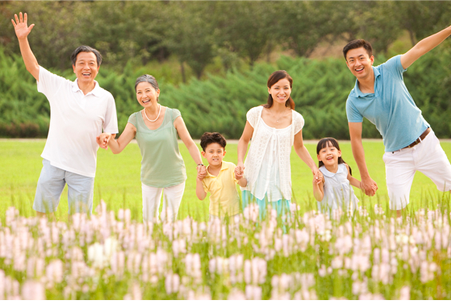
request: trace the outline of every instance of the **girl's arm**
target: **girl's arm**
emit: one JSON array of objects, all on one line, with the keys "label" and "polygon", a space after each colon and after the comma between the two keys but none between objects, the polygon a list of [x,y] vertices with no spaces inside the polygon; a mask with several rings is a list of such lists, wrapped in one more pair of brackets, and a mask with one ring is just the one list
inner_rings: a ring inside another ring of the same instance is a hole
[{"label": "girl's arm", "polygon": [[117,154],[121,152],[130,142],[135,136],[136,134],[136,128],[133,124],[129,123],[128,122],[124,130],[120,136],[117,140],[113,139],[109,139],[108,144],[113,153],[113,154]]},{"label": "girl's arm", "polygon": [[[244,158],[246,154],[249,142],[251,140],[253,133],[254,129],[247,120],[246,124],[241,137],[239,140],[238,144],[237,155],[238,159],[237,166],[235,170],[235,174],[239,176],[243,176],[244,172]],[[246,184],[247,186],[247,182],[246,180]],[[240,186],[242,186],[241,183]]]},{"label": "girl's arm", "polygon": [[321,202],[324,197],[324,179],[322,174],[319,170],[319,183],[315,178],[313,181],[313,194],[315,198],[318,202]]},{"label": "girl's arm", "polygon": [[181,116],[178,116],[174,122],[174,126],[180,138],[183,142],[187,148],[192,158],[195,162],[197,166],[197,170],[199,174],[200,171],[203,176],[207,175],[206,174],[206,169],[203,165],[200,153],[198,148],[194,141],[193,141],[191,137]]},{"label": "girl's arm", "polygon": [[361,182],[352,176],[351,177],[349,166],[346,164],[345,164],[347,168],[348,172],[347,178],[351,185],[355,186],[357,188],[361,189]]},{"label": "girl's arm", "polygon": [[314,176],[315,180],[319,183],[320,179],[319,180],[320,176],[319,177],[320,172],[306,148],[303,143],[302,130],[300,130],[294,137],[294,148],[297,154],[300,158],[303,162],[304,161],[311,170]]}]

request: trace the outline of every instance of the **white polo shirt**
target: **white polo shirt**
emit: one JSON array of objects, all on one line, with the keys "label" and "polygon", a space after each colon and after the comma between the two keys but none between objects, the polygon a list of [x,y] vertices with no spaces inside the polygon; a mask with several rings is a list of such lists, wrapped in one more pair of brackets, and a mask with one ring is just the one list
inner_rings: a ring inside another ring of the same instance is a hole
[{"label": "white polo shirt", "polygon": [[46,96],[50,104],[50,127],[45,147],[41,156],[48,161],[55,167],[88,177],[95,177],[96,165],[96,155],[98,148],[96,137],[104,131],[111,133],[118,133],[116,109],[114,99],[111,93],[105,90],[95,81],[95,88],[85,96],[78,86],[77,81],[73,82],[52,73],[40,66],[39,72],[38,91]]}]

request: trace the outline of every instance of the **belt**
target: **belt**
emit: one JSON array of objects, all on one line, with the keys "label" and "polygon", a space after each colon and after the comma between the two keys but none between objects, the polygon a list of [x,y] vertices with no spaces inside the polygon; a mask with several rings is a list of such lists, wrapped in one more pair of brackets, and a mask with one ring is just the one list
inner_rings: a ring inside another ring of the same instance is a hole
[{"label": "belt", "polygon": [[407,146],[401,149],[404,149],[411,148],[420,143],[421,143],[422,139],[423,141],[427,135],[431,132],[431,128],[429,126],[414,142]]}]

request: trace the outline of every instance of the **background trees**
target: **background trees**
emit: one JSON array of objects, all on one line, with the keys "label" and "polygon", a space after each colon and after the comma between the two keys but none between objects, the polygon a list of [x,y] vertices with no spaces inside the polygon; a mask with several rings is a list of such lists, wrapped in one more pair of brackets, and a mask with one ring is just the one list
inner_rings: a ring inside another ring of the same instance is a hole
[{"label": "background trees", "polygon": [[[396,54],[404,52],[421,39],[449,25],[451,14],[451,2],[437,1],[275,1],[202,2],[164,1],[93,1],[21,2],[0,1],[0,78],[0,136],[45,136],[48,124],[48,103],[42,95],[36,92],[35,82],[24,69],[19,55],[19,48],[10,19],[19,11],[28,12],[30,23],[37,24],[30,36],[30,44],[40,64],[44,67],[67,77],[73,77],[69,58],[72,51],[81,44],[90,45],[100,50],[104,57],[99,79],[104,87],[114,93],[121,122],[125,123],[131,110],[138,110],[132,87],[135,78],[145,72],[155,75],[164,89],[161,96],[167,104],[181,109],[196,138],[212,124],[208,130],[221,130],[230,138],[237,138],[242,128],[247,109],[264,101],[264,93],[267,76],[276,69],[284,69],[295,74],[297,110],[303,114],[311,127],[308,132],[311,138],[338,133],[338,138],[347,138],[344,103],[353,81],[343,63],[341,48],[347,41],[357,38],[365,38],[372,43],[379,61]],[[448,62],[449,42],[445,40],[445,45],[429,54],[406,73],[406,80],[415,84],[411,91],[425,115],[433,112],[435,120],[445,120],[440,115],[447,110],[450,96]],[[378,136],[377,132],[363,133],[368,137]],[[222,112],[220,117],[210,116],[214,112]],[[449,136],[450,131],[444,130],[439,134]],[[438,52],[442,58],[436,58]]]}]

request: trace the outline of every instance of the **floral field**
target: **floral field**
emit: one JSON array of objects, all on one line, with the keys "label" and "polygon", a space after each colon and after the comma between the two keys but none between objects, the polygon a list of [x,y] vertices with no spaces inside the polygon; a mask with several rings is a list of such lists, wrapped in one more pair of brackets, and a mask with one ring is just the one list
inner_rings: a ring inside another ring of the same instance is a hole
[{"label": "floral field", "polygon": [[131,220],[130,210],[108,211],[105,202],[101,202],[92,216],[77,214],[71,215],[68,222],[56,221],[20,216],[17,209],[10,207],[0,226],[0,299],[404,299],[451,299],[450,197],[446,195],[433,206],[417,210],[405,210],[400,218],[392,217],[388,209],[379,205],[361,206],[352,217],[338,210],[329,217],[314,211],[302,212],[298,205],[292,204],[291,213],[283,219],[276,218],[275,211],[270,210],[266,220],[259,220],[258,206],[250,205],[236,220],[197,222],[190,217],[171,223],[144,223]]}]

